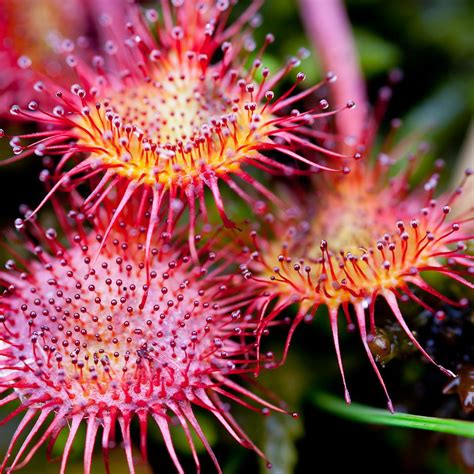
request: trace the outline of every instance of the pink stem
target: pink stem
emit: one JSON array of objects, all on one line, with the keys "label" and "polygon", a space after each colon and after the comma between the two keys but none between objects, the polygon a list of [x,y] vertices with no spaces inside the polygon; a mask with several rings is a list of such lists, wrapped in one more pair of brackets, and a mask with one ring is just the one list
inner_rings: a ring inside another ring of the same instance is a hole
[{"label": "pink stem", "polygon": [[343,0],[299,0],[301,8],[301,14],[307,31],[315,49],[320,55],[323,68],[327,71],[334,72],[337,76],[337,80],[332,87],[333,98],[337,107],[353,99],[357,108],[337,114],[336,118],[339,131],[346,139],[346,143],[342,145],[345,152],[352,148],[351,143],[351,137],[355,138],[357,143],[362,135],[363,128],[367,119],[367,100],[365,83],[362,74],[351,28]]}]

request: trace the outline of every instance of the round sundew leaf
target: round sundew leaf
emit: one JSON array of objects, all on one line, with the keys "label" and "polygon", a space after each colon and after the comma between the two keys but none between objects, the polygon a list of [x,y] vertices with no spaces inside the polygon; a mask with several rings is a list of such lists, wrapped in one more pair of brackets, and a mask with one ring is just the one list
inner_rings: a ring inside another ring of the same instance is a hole
[{"label": "round sundew leaf", "polygon": [[[438,155],[439,150],[442,150],[444,145],[458,128],[463,116],[469,117],[469,108],[472,108],[472,100],[469,95],[472,89],[470,80],[461,75],[450,79],[435,89],[422,101],[412,108],[408,114],[403,117],[404,126],[401,134],[404,134],[403,130],[424,132],[429,131],[429,142],[433,152],[431,155],[433,159]],[[415,176],[415,180],[420,178],[426,170],[419,169]]]},{"label": "round sundew leaf", "polygon": [[[26,464],[48,438],[62,456],[62,471],[79,450],[84,452],[84,471],[89,473],[96,438],[100,436],[105,447],[120,439],[131,473],[134,463],[131,433],[140,432],[140,442],[146,435],[147,424],[156,425],[175,465],[181,473],[178,456],[187,440],[200,452],[203,444],[219,472],[218,461],[209,448],[218,440],[216,424],[219,420],[235,439],[265,457],[246,437],[235,422],[226,421],[227,407],[214,390],[225,384],[237,393],[221,392],[227,398],[238,402],[240,394],[260,404],[264,401],[226,376],[247,370],[254,372],[252,365],[254,346],[244,341],[253,334],[250,318],[245,318],[244,332],[240,322],[239,306],[256,297],[250,287],[234,287],[219,253],[209,252],[197,269],[185,251],[181,253],[181,239],[161,245],[162,236],[150,244],[160,246],[161,252],[150,250],[150,269],[146,268],[143,256],[146,252],[146,229],[138,230],[123,220],[120,239],[113,229],[113,240],[100,254],[98,264],[92,272],[88,266],[102,239],[99,225],[88,233],[78,218],[75,235],[71,229],[64,229],[73,245],[64,247],[52,257],[50,251],[61,246],[55,228],[38,228],[36,254],[51,257],[43,267],[42,261],[29,259],[30,285],[20,284],[2,298],[0,345],[2,387],[0,405],[22,404],[0,420],[16,417],[19,407],[27,413],[10,437],[14,442],[7,448],[6,459],[10,469]],[[20,270],[11,259],[5,269],[14,273]],[[65,338],[74,335],[76,348],[72,352]],[[25,322],[24,310],[40,306],[43,311],[30,311]],[[55,365],[43,363],[50,357],[46,353],[54,353]],[[196,419],[192,405],[200,406],[201,416]],[[31,302],[22,292],[26,287],[35,299]],[[200,441],[191,436],[182,436],[182,430],[186,433],[195,431]],[[24,371],[24,363],[42,370]],[[23,435],[28,441],[14,452]],[[115,425],[120,427],[121,436],[114,437]],[[216,415],[211,418],[204,415],[206,408]],[[265,402],[265,408],[283,409]],[[24,457],[30,441],[36,443]],[[184,330],[190,340],[179,339]],[[49,345],[44,338],[46,331],[51,338]],[[200,352],[203,340],[210,343]],[[2,284],[9,281],[4,271]],[[77,214],[71,213],[67,215],[73,221]],[[241,356],[243,368],[236,367]],[[25,375],[33,377],[30,381],[23,380]],[[42,337],[41,349],[35,347]],[[24,323],[29,331],[21,330]],[[201,252],[209,251],[203,245]],[[209,300],[203,299],[209,291]],[[64,312],[64,318],[55,315]],[[36,332],[36,323],[42,327]]]},{"label": "round sundew leaf", "polygon": [[452,419],[447,419],[423,416],[397,412],[392,414],[387,410],[374,408],[355,403],[347,405],[343,400],[323,392],[315,392],[312,397],[313,403],[321,409],[337,416],[357,422],[364,423],[425,430],[455,435],[470,438],[474,438],[474,422]]}]

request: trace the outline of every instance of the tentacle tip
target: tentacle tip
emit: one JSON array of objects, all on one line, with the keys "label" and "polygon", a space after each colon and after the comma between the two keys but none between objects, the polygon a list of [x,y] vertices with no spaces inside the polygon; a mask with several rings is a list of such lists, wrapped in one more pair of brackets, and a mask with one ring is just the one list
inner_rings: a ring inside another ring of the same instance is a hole
[{"label": "tentacle tip", "polygon": [[14,225],[17,230],[21,230],[24,226],[24,220],[20,218],[16,218],[14,222]]},{"label": "tentacle tip", "polygon": [[344,395],[345,401],[347,405],[350,405],[351,403],[351,399],[349,391],[346,388]]},{"label": "tentacle tip", "polygon": [[456,378],[458,376],[455,373],[450,370],[443,367],[439,365],[438,366],[442,372],[448,376],[448,377],[452,378]]},{"label": "tentacle tip", "polygon": [[334,72],[330,71],[329,70],[326,74],[326,81],[329,83],[333,83],[337,81],[337,76]]},{"label": "tentacle tip", "polygon": [[272,463],[268,462],[266,464],[266,468],[270,470],[270,468],[271,470],[273,466]]},{"label": "tentacle tip", "polygon": [[394,407],[392,402],[389,398],[387,402],[387,407],[389,411],[393,414],[395,413]]},{"label": "tentacle tip", "polygon": [[227,217],[228,216],[222,215],[221,217],[225,228],[234,230],[239,228],[238,227],[237,224],[232,220]]}]

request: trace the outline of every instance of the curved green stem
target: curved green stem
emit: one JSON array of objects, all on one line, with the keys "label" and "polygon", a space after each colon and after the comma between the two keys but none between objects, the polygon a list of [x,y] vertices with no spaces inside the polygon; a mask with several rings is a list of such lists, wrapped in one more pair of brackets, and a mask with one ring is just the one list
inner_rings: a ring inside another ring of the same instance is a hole
[{"label": "curved green stem", "polygon": [[455,435],[470,438],[474,438],[474,422],[451,419],[447,419],[415,415],[396,412],[392,414],[386,410],[374,408],[358,404],[347,405],[343,400],[326,393],[318,392],[313,395],[312,400],[315,405],[321,409],[340,417],[348,419],[352,421],[364,423],[426,430]]}]

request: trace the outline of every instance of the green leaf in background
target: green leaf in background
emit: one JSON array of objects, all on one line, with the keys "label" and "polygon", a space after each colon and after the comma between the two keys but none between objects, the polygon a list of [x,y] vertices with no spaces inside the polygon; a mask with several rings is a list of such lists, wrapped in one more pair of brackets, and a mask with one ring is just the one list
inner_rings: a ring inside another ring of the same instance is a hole
[{"label": "green leaf in background", "polygon": [[446,140],[447,129],[455,126],[464,115],[469,115],[470,111],[474,106],[474,94],[472,93],[474,82],[473,78],[462,76],[447,78],[442,85],[433,91],[422,101],[412,108],[410,112],[404,117],[403,123],[402,134],[417,131],[426,133],[429,130],[429,142],[437,144]]},{"label": "green leaf in background", "polygon": [[[271,474],[292,474],[298,459],[298,451],[294,443],[303,435],[303,427],[301,421],[285,416],[274,416],[267,417],[265,425],[265,434],[264,451],[272,465]],[[268,469],[263,462],[261,470],[262,473],[268,473]]]},{"label": "green leaf in background", "polygon": [[[197,413],[196,417],[210,445],[214,446],[218,440],[219,434],[215,423],[213,419],[205,414]],[[170,430],[175,448],[178,452],[185,453],[190,455],[192,452],[191,448],[184,431],[180,425],[176,424],[177,425],[170,425]],[[203,455],[206,451],[204,446],[195,432],[191,427],[190,431],[197,453]]]},{"label": "green leaf in background", "polygon": [[367,30],[359,28],[356,28],[354,31],[357,48],[359,55],[362,68],[365,75],[369,77],[386,72],[398,65],[401,59],[401,52],[395,45]]},{"label": "green leaf in background", "polygon": [[354,403],[355,404],[348,405],[341,399],[325,393],[317,392],[312,399],[315,405],[321,409],[343,418],[362,423],[374,424],[418,429],[450,434],[470,438],[474,438],[474,422],[451,419],[447,419],[415,415],[403,413],[391,413],[386,410],[374,408]]}]

